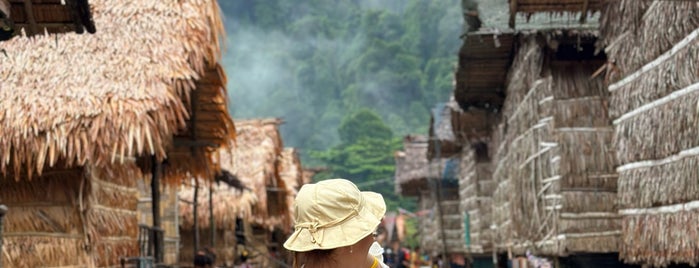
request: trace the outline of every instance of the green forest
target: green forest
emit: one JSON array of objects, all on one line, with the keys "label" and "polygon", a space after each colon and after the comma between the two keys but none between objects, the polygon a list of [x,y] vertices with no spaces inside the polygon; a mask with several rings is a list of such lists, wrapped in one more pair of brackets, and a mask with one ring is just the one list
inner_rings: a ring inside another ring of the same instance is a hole
[{"label": "green forest", "polygon": [[383,193],[390,211],[398,208],[415,209],[414,202],[400,198],[394,192],[394,152],[402,147],[402,136],[410,133],[427,134],[431,110],[437,103],[447,101],[453,88],[452,81],[463,22],[459,0],[351,0],[331,1],[311,0],[301,1],[279,0],[218,1],[225,16],[227,39],[223,63],[227,73],[231,112],[236,119],[269,117],[278,117],[284,120],[281,130],[285,146],[299,148],[304,166],[318,166],[327,168],[326,172],[319,174],[316,179],[339,177],[351,179],[364,190],[372,190]]}]

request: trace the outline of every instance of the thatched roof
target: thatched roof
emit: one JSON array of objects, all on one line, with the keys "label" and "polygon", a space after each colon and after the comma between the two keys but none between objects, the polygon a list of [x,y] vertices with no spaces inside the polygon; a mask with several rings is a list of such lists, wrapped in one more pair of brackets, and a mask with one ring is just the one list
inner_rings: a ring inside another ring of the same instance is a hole
[{"label": "thatched roof", "polygon": [[421,189],[427,189],[428,179],[432,179],[441,178],[441,175],[445,159],[438,159],[434,161],[428,161],[427,156],[428,142],[426,137],[422,136],[406,136],[404,140],[404,147],[403,151],[397,151],[394,156],[396,161],[396,170],[395,174],[396,186],[396,191],[400,194],[407,196],[418,196]]},{"label": "thatched roof", "polygon": [[232,150],[220,150],[221,158],[221,167],[238,177],[244,185],[252,189],[258,200],[253,213],[253,222],[270,228],[281,225],[285,227],[290,220],[285,213],[288,208],[286,201],[286,188],[285,183],[280,177],[277,168],[277,161],[281,154],[283,146],[278,127],[283,121],[276,119],[264,119],[262,120],[240,120],[236,121],[237,138]]},{"label": "thatched roof", "polygon": [[[223,182],[204,181],[201,179],[197,196],[198,228],[208,228],[210,225],[210,220],[209,194],[213,193],[212,197],[214,222],[217,229],[230,229],[235,227],[236,217],[247,219],[251,217],[253,207],[258,200],[254,192],[248,189],[239,189]],[[179,192],[179,197],[189,203],[179,203],[180,227],[186,229],[191,228],[194,224],[193,206],[190,202],[194,200],[195,181],[192,180],[182,187]]]},{"label": "thatched roof", "polygon": [[[96,0],[91,2],[95,23],[100,26],[100,31],[93,35],[85,36],[70,34],[14,38],[2,44],[7,54],[0,68],[0,74],[3,78],[0,93],[0,134],[3,138],[0,142],[0,170],[2,174],[26,172],[38,172],[62,159],[69,165],[102,164],[144,154],[154,154],[163,159],[174,135],[187,126],[189,97],[197,85],[196,81],[214,71],[221,73],[215,64],[220,57],[220,40],[223,27],[216,1],[183,1],[176,5],[164,4],[160,1],[122,1]],[[221,97],[222,86],[213,87]],[[213,97],[207,100],[221,100]]]},{"label": "thatched roof", "polygon": [[3,22],[3,24],[10,24],[8,29],[2,28],[3,34],[7,32],[15,35],[23,33],[30,36],[46,32],[53,33],[75,32],[80,34],[86,31],[90,33],[96,33],[95,23],[92,18],[89,1],[83,0],[0,0],[0,18],[4,17],[9,18],[9,22]]},{"label": "thatched roof", "polygon": [[458,68],[455,75],[456,83],[454,93],[456,100],[463,109],[467,111],[473,107],[486,110],[496,110],[501,107],[505,96],[505,76],[510,65],[513,46],[513,34],[509,32],[502,33],[498,31],[486,31],[466,34],[464,42],[460,50]]}]

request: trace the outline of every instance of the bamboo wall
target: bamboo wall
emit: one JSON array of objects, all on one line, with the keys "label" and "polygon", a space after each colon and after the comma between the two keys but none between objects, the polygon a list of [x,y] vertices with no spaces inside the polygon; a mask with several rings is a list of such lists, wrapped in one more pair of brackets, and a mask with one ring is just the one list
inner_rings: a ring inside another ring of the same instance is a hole
[{"label": "bamboo wall", "polygon": [[461,159],[459,167],[459,190],[460,210],[463,217],[468,217],[468,226],[464,223],[464,227],[467,227],[468,232],[464,232],[464,240],[471,243],[466,245],[466,250],[473,254],[484,254],[492,251],[492,233],[490,229],[490,225],[492,221],[492,194],[494,186],[490,162],[487,159],[478,161],[473,148],[467,147],[461,152]]},{"label": "bamboo wall", "polygon": [[609,58],[616,60],[607,71],[607,78],[611,81],[608,90],[611,94],[610,114],[614,121],[614,144],[617,150],[619,181],[618,185],[620,212],[623,217],[620,256],[624,261],[659,266],[666,266],[671,263],[687,263],[695,265],[699,262],[699,234],[695,225],[699,218],[699,173],[695,170],[699,162],[698,117],[696,107],[699,96],[699,3],[691,1],[639,1],[618,0],[610,2],[602,17],[601,31]]},{"label": "bamboo wall", "polygon": [[611,141],[612,133],[606,111],[606,100],[601,79],[589,79],[597,66],[592,63],[556,61],[541,35],[523,35],[520,40],[521,45],[510,71],[503,117],[500,127],[493,132],[498,144],[493,175],[497,183],[494,195],[494,223],[497,228],[495,240],[498,246],[521,254],[528,249],[539,254],[562,256],[573,253],[592,253],[613,252],[618,249],[619,226],[615,203],[616,197],[616,179]]}]

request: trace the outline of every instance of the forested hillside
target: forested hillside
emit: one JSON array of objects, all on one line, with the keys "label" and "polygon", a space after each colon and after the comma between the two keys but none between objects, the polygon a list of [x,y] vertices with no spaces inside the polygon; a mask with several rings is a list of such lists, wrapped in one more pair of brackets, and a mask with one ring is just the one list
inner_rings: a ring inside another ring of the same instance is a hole
[{"label": "forested hillside", "polygon": [[342,0],[338,1],[316,0],[293,1],[287,0],[236,0],[219,2],[224,13],[228,37],[224,62],[228,77],[232,112],[235,118],[265,117],[270,116],[283,118],[286,123],[281,128],[285,145],[301,149],[304,165],[327,165],[333,172],[325,176],[344,176],[360,183],[393,177],[393,153],[400,145],[399,139],[407,133],[427,133],[430,110],[436,103],[446,101],[452,89],[453,69],[456,62],[462,27],[461,6],[459,0]]}]

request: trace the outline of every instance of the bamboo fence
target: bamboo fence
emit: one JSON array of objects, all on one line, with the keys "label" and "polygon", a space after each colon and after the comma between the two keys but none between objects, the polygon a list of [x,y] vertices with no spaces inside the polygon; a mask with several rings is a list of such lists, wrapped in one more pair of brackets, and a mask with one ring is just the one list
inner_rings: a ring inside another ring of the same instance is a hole
[{"label": "bamboo fence", "polygon": [[618,199],[622,221],[622,241],[619,256],[626,262],[662,267],[675,263],[684,263],[692,265],[699,263],[699,236],[695,223],[699,218],[696,201],[699,197],[698,175],[695,169],[699,160],[697,152],[699,147],[696,104],[699,94],[699,3],[692,1],[638,1],[616,0],[608,3],[603,13],[601,30],[606,52],[611,61],[606,71],[612,74],[608,90],[611,94],[610,115],[614,120],[614,143],[619,164]]}]

